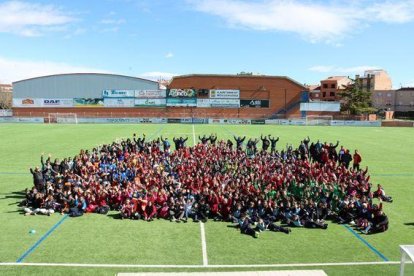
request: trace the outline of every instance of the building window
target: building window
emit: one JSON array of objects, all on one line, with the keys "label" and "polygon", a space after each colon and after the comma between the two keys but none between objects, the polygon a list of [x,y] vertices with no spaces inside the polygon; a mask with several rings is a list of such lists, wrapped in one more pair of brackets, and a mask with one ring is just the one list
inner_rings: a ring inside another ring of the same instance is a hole
[{"label": "building window", "polygon": [[326,92],[323,92],[322,94],[322,98],[323,96],[325,99],[326,95]]},{"label": "building window", "polygon": [[333,97],[335,96],[335,92],[330,92],[330,96]]},{"label": "building window", "polygon": [[376,95],[381,96],[382,96],[382,93],[380,92]]},{"label": "building window", "polygon": [[335,90],[336,86],[335,84],[331,84],[331,88],[334,88]]},{"label": "building window", "polygon": [[387,93],[387,97],[391,97],[391,93]]},{"label": "building window", "polygon": [[328,84],[323,84],[323,88],[328,88]]}]

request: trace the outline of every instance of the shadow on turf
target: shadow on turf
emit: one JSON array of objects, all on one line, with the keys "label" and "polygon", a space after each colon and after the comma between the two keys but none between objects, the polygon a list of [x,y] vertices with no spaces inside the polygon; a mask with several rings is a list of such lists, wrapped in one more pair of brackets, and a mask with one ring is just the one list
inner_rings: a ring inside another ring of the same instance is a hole
[{"label": "shadow on turf", "polygon": [[108,218],[117,219],[121,219],[121,217],[119,213],[110,213],[106,215]]},{"label": "shadow on turf", "polygon": [[409,226],[414,226],[414,222],[409,222],[411,223],[404,223],[404,225]]},{"label": "shadow on turf", "polygon": [[[11,199],[18,199],[22,200],[24,199],[26,195],[25,192],[11,192],[13,193],[3,194],[1,195],[6,195],[2,198],[0,198],[0,200]],[[20,203],[22,201],[18,201],[14,203],[10,203],[9,205],[15,205]]]}]

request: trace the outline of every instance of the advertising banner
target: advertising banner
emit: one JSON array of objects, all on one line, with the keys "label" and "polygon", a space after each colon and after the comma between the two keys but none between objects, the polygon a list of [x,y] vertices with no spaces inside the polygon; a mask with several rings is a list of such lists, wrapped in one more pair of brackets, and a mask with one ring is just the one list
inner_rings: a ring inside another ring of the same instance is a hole
[{"label": "advertising banner", "polygon": [[76,107],[102,107],[104,106],[104,102],[102,98],[74,98],[73,101],[73,105]]},{"label": "advertising banner", "polygon": [[287,119],[282,119],[280,121],[282,126],[283,125],[306,125],[306,120],[304,119],[295,119],[291,120]]},{"label": "advertising banner", "polygon": [[13,114],[12,110],[4,109],[0,109],[0,117],[9,117],[13,116]]},{"label": "advertising banner", "polygon": [[168,121],[164,118],[78,118],[78,123],[100,123],[109,124],[107,123],[114,124],[129,124],[150,123],[165,123]]},{"label": "advertising banner", "polygon": [[211,124],[223,124],[223,119],[208,119],[208,123]]},{"label": "advertising banner", "polygon": [[223,122],[225,124],[229,124],[242,125],[251,124],[251,120],[237,119],[224,119]]},{"label": "advertising banner", "polygon": [[252,125],[263,125],[265,124],[265,120],[263,119],[252,119],[251,122]]},{"label": "advertising banner", "polygon": [[195,98],[167,98],[166,103],[167,106],[178,107],[196,107],[197,105],[197,99]]},{"label": "advertising banner", "polygon": [[181,118],[180,121],[180,123],[185,124],[206,124],[208,123],[208,119],[200,118]]},{"label": "advertising banner", "polygon": [[211,99],[197,99],[197,107],[207,108],[205,107],[211,107],[210,100]]},{"label": "advertising banner", "polygon": [[168,118],[167,121],[167,123],[181,123],[181,119],[177,118]]},{"label": "advertising banner", "polygon": [[215,99],[213,98],[224,99],[239,99],[240,97],[240,90],[229,90],[219,89],[209,90],[209,97]]},{"label": "advertising banner", "polygon": [[42,105],[42,107],[54,107],[52,108],[61,107],[73,107],[73,99],[65,98],[67,99],[41,99]]},{"label": "advertising banner", "polygon": [[210,99],[210,103],[211,107],[231,108],[239,108],[240,106],[240,100],[236,99]]},{"label": "advertising banner", "polygon": [[253,99],[249,100],[240,100],[240,106],[243,107],[261,108],[269,108],[269,100],[256,100]]},{"label": "advertising banner", "polygon": [[166,96],[166,90],[135,90],[135,98],[165,98]]},{"label": "advertising banner", "polygon": [[134,99],[132,98],[104,98],[104,107],[134,107]]},{"label": "advertising banner", "polygon": [[102,94],[103,98],[130,98],[135,96],[135,90],[103,90]]},{"label": "advertising banner", "polygon": [[0,123],[44,123],[44,118],[42,117],[1,117],[0,119]]},{"label": "advertising banner", "polygon": [[196,91],[193,89],[169,89],[171,90],[167,90],[167,97],[172,98],[195,98],[196,96]]},{"label": "advertising banner", "polygon": [[267,119],[266,121],[265,119],[265,124],[276,125],[280,125],[281,123],[279,119]]},{"label": "advertising banner", "polygon": [[377,127],[381,126],[381,121],[344,121],[344,125],[347,126],[368,126]]},{"label": "advertising banner", "polygon": [[42,104],[42,99],[28,98],[14,98],[13,101],[13,107],[42,107],[43,103]]},{"label": "advertising banner", "polygon": [[165,107],[166,105],[166,99],[162,99],[158,98],[160,99],[135,99],[134,103],[135,107]]}]

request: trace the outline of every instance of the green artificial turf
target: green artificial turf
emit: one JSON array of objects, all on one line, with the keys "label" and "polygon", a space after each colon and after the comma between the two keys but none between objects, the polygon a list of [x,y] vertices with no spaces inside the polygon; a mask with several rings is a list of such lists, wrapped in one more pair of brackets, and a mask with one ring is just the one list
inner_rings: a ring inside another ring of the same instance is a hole
[{"label": "green artificial turf", "polygon": [[[0,244],[0,262],[14,262],[61,219],[62,215],[24,217],[18,210],[17,204],[23,197],[22,191],[33,183],[28,168],[38,165],[41,152],[51,153],[53,159],[76,155],[81,148],[88,148],[123,137],[132,137],[132,133],[145,134],[152,138],[161,134],[165,137],[189,136],[188,145],[193,145],[193,128],[195,136],[216,133],[220,139],[232,139],[233,135],[252,137],[270,134],[281,137],[277,148],[285,147],[287,143],[298,146],[300,139],[309,135],[311,139],[332,142],[338,141],[351,150],[358,149],[363,157],[362,166],[368,166],[373,184],[381,183],[388,194],[393,195],[394,203],[384,203],[384,210],[390,220],[390,229],[385,233],[363,237],[389,260],[398,261],[400,257],[399,244],[414,244],[414,218],[412,214],[414,187],[414,129],[406,128],[310,127],[281,126],[161,125],[56,125],[0,124]],[[199,223],[178,224],[160,220],[149,223],[142,221],[122,221],[114,218],[112,211],[108,216],[91,214],[78,218],[68,218],[25,258],[23,262],[125,264],[168,265],[201,265],[203,261]],[[266,232],[256,239],[241,234],[226,223],[209,221],[205,226],[208,261],[213,265],[312,263],[383,261],[377,255],[343,226],[330,223],[328,230],[293,229],[290,235]],[[131,269],[39,267],[0,267],[0,274],[54,275],[75,274],[113,275],[118,272],[139,271],[209,271],[214,269]],[[398,273],[399,265],[320,267],[329,275],[394,275]],[[36,234],[28,233],[35,228]]]}]

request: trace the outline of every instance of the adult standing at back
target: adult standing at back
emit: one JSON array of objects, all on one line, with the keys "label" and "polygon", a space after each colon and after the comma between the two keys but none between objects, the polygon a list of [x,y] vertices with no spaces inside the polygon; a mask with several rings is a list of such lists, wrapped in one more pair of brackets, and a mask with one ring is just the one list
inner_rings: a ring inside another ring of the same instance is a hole
[{"label": "adult standing at back", "polygon": [[353,157],[353,169],[359,171],[360,169],[360,163],[362,162],[362,158],[358,151],[359,150],[355,150]]}]

